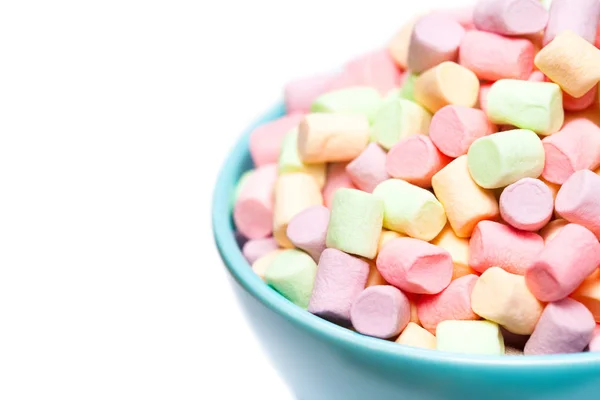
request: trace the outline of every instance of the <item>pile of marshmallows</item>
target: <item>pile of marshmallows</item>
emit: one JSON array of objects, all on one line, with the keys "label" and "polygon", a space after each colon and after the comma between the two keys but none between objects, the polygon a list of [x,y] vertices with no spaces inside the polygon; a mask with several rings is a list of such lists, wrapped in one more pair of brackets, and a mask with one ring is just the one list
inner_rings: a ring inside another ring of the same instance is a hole
[{"label": "pile of marshmallows", "polygon": [[290,301],[316,315],[364,334],[416,347],[471,354],[550,354],[600,350],[600,175],[600,111],[596,94],[600,75],[600,50],[594,45],[600,16],[599,0],[554,0],[548,10],[539,0],[485,0],[466,10],[435,11],[419,17],[400,30],[387,49],[371,53],[350,62],[339,73],[300,79],[287,85],[285,92],[288,115],[254,129],[250,138],[250,153],[257,168],[243,175],[235,192],[233,218],[238,232],[246,241],[242,252],[261,279]]}]

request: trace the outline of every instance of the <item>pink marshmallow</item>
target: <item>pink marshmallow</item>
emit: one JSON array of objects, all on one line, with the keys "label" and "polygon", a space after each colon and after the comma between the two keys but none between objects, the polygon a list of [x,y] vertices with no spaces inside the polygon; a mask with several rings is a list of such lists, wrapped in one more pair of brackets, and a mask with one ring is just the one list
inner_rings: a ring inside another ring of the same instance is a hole
[{"label": "pink marshmallow", "polygon": [[547,243],[545,247],[532,262],[525,275],[527,285],[532,294],[541,301],[548,302],[560,300],[572,294],[582,282],[597,269],[600,264],[600,244],[592,232],[582,226],[575,224],[569,224],[562,228],[554,238]]},{"label": "pink marshmallow", "polygon": [[381,250],[376,261],[377,268],[386,281],[406,292],[418,294],[437,294],[447,287],[450,283],[453,271],[453,263],[450,253],[440,247],[421,240],[405,237],[391,240]]},{"label": "pink marshmallow", "polygon": [[471,30],[475,29],[473,20],[474,6],[465,6],[463,7],[459,7],[448,9],[443,9],[435,12],[443,15],[449,17],[457,22],[466,30]]},{"label": "pink marshmallow", "polygon": [[386,170],[386,152],[380,146],[375,143],[370,143],[361,154],[348,164],[346,168],[346,172],[356,187],[361,190],[371,193],[379,183],[380,183],[390,178]]},{"label": "pink marshmallow", "polygon": [[539,0],[479,0],[475,7],[473,18],[475,26],[478,30],[486,31],[508,36],[515,36],[533,34],[542,31],[545,27],[548,21],[548,12],[544,7]]},{"label": "pink marshmallow", "polygon": [[393,146],[388,153],[385,165],[388,174],[393,177],[401,179],[418,186],[425,188],[430,188],[432,177],[449,163],[452,159],[440,152],[435,146],[430,138],[425,135],[418,134],[409,136],[403,139]]},{"label": "pink marshmallow", "polygon": [[449,286],[439,293],[434,295],[422,295],[417,303],[417,307],[419,320],[422,326],[433,334],[435,334],[437,325],[444,320],[475,320],[480,319],[478,315],[474,313],[471,307],[471,293],[479,276],[472,274],[468,274],[451,282]]},{"label": "pink marshmallow", "polygon": [[[536,70],[532,72],[528,79],[528,81],[535,82],[545,82],[547,81],[546,77],[541,71],[537,70]],[[564,93],[563,96],[564,98]]]},{"label": "pink marshmallow", "polygon": [[483,112],[487,114],[487,96],[491,88],[492,84],[482,84],[480,85],[479,96],[478,101],[479,107]]},{"label": "pink marshmallow", "polygon": [[384,286],[372,286],[364,290],[355,301],[351,309],[351,321],[353,326],[359,333],[384,339],[388,339],[398,336],[407,325],[410,320],[410,304],[408,298],[399,290],[392,286],[386,285]]},{"label": "pink marshmallow", "polygon": [[597,324],[593,334],[592,340],[590,342],[589,347],[589,351],[592,352],[600,352],[600,324]]},{"label": "pink marshmallow", "polygon": [[258,259],[272,251],[279,249],[279,246],[277,242],[274,238],[270,237],[270,238],[255,239],[247,241],[243,246],[242,252],[247,261],[252,264]]},{"label": "pink marshmallow", "polygon": [[369,273],[369,264],[362,260],[335,249],[330,248],[323,251],[319,261],[312,293],[308,307],[308,311],[329,320],[340,322],[349,322],[351,306],[364,289]]},{"label": "pink marshmallow", "polygon": [[382,49],[364,55],[351,61],[346,64],[346,70],[355,80],[355,85],[360,86],[370,86],[376,88],[383,96],[391,90],[400,86],[402,76],[401,71],[396,65],[387,49]]},{"label": "pink marshmallow", "polygon": [[283,140],[286,134],[292,129],[298,126],[304,115],[294,113],[280,118],[262,125],[254,129],[249,138],[249,148],[252,159],[256,166],[260,166],[272,163],[277,163]]},{"label": "pink marshmallow", "polygon": [[410,41],[408,57],[408,69],[418,74],[425,71],[445,61],[456,61],[458,54],[458,49],[465,32],[464,28],[460,24],[450,17],[438,13],[434,13],[422,17],[414,26]]},{"label": "pink marshmallow", "polygon": [[346,171],[347,163],[332,163],[328,165],[326,181],[323,191],[323,196],[325,207],[331,208],[334,195],[337,189],[344,188],[357,189]]},{"label": "pink marshmallow", "polygon": [[318,263],[321,253],[326,249],[326,237],[330,214],[329,209],[320,205],[307,208],[292,218],[288,225],[286,233],[288,238],[294,246],[306,252]]},{"label": "pink marshmallow", "polygon": [[527,231],[537,231],[544,227],[551,219],[554,209],[554,200],[551,191],[545,183],[538,179],[528,178],[524,178],[505,188],[501,194],[499,203],[501,216],[503,220],[515,228]]},{"label": "pink marshmallow", "polygon": [[297,79],[290,82],[284,87],[284,95],[287,113],[294,113],[298,112],[303,113],[308,113],[314,100],[322,94],[328,91],[334,79],[334,75],[328,74],[321,74]]},{"label": "pink marshmallow", "polygon": [[593,317],[589,310],[582,304],[570,298],[567,298],[556,302],[548,304],[544,310],[539,320],[533,333],[525,346],[524,351],[525,355],[561,354],[582,352],[587,347],[591,340],[595,326],[595,322]]},{"label": "pink marshmallow", "polygon": [[466,154],[471,144],[477,139],[491,134],[497,132],[497,128],[494,124],[490,123],[484,111],[476,109],[462,106],[452,105],[448,105],[439,110],[433,117],[431,123],[429,131],[429,137],[440,152],[450,157],[456,158]]},{"label": "pink marshmallow", "polygon": [[600,3],[596,0],[553,0],[551,6],[549,13],[549,18],[545,33],[543,42],[544,46],[550,42],[561,32],[565,30],[569,30],[575,33],[591,43],[594,43],[598,26],[598,22],[600,19]]},{"label": "pink marshmallow", "polygon": [[589,107],[595,102],[597,94],[597,86],[595,86],[580,98],[575,98],[571,96],[567,93],[563,91],[563,106],[565,110],[570,111],[579,111],[584,110]]},{"label": "pink marshmallow", "polygon": [[492,221],[485,220],[478,223],[471,237],[469,247],[469,264],[475,271],[482,273],[492,267],[499,267],[512,274],[523,275],[537,255],[544,247],[544,241],[538,234],[519,230],[507,225]]},{"label": "pink marshmallow", "polygon": [[264,238],[272,234],[273,230],[274,187],[277,179],[277,164],[267,164],[258,168],[249,176],[245,182],[234,206],[233,218],[236,226],[239,232],[249,239],[257,239]]},{"label": "pink marshmallow", "polygon": [[600,237],[600,198],[600,176],[588,170],[584,170],[574,173],[562,186],[557,195],[555,203],[556,212],[563,218],[570,222],[581,225],[592,231],[598,237]]},{"label": "pink marshmallow", "polygon": [[588,169],[594,169],[600,166],[600,128],[591,121],[584,118],[577,118],[566,123],[560,131],[543,139],[542,143],[545,151],[545,166],[541,177],[552,183],[561,184],[565,183],[570,176],[576,171]]}]

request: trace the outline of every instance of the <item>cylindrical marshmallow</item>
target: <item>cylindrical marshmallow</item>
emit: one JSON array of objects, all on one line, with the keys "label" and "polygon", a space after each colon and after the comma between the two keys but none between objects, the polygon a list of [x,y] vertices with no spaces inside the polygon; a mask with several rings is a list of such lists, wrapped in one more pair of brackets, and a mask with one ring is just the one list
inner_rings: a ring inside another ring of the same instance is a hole
[{"label": "cylindrical marshmallow", "polygon": [[480,87],[478,77],[471,71],[453,62],[444,62],[424,72],[416,79],[414,89],[414,96],[416,101],[431,112],[434,113],[446,105],[462,105],[468,107],[473,107],[477,102]]},{"label": "cylindrical marshmallow", "polygon": [[509,273],[499,267],[492,267],[484,272],[475,283],[471,297],[472,310],[484,319],[498,323],[510,332],[521,335],[529,335],[533,332],[545,306],[526,288],[525,277]]},{"label": "cylindrical marshmallow", "polygon": [[356,158],[347,165],[346,170],[352,181],[357,188],[366,192],[372,192],[378,184],[390,178],[386,169],[386,153],[377,143],[370,143]]},{"label": "cylindrical marshmallow", "polygon": [[496,81],[502,79],[528,79],[532,72],[535,53],[534,45],[527,39],[505,37],[492,33],[474,30],[466,33],[460,47],[459,58],[459,64],[473,71],[481,80]]},{"label": "cylindrical marshmallow", "polygon": [[287,115],[275,120],[259,126],[252,131],[249,140],[249,148],[252,159],[256,166],[261,166],[266,164],[275,163],[278,161],[281,148],[285,135],[291,130],[298,126],[303,117],[302,113],[296,113]]},{"label": "cylindrical marshmallow", "polygon": [[600,128],[588,119],[583,118],[579,118],[570,121],[557,133],[551,136],[544,138],[542,143],[545,151],[545,165],[542,176],[551,183],[562,184],[575,172],[580,170],[589,169],[593,170],[600,165]]},{"label": "cylindrical marshmallow", "polygon": [[492,32],[507,36],[533,34],[542,31],[545,27],[548,21],[548,12],[538,0],[479,0],[476,5],[474,12],[473,19],[475,27],[479,30]]},{"label": "cylindrical marshmallow", "polygon": [[468,5],[469,6],[455,7],[448,9],[441,9],[435,12],[449,17],[456,21],[466,30],[471,30],[475,29],[473,21],[474,6]]},{"label": "cylindrical marshmallow", "polygon": [[426,349],[435,350],[436,346],[436,340],[435,336],[417,324],[410,321],[397,339],[396,343],[408,346]]},{"label": "cylindrical marshmallow", "polygon": [[463,276],[471,274],[475,274],[475,272],[469,265],[469,240],[464,238],[459,238],[454,232],[449,223],[431,243],[444,249],[450,253],[454,266],[452,279],[455,280]]},{"label": "cylindrical marshmallow", "polygon": [[549,18],[544,37],[544,46],[550,42],[561,32],[565,30],[571,30],[589,42],[594,43],[600,18],[600,3],[596,0],[553,0],[549,12]]},{"label": "cylindrical marshmallow", "polygon": [[432,193],[424,189],[399,179],[390,179],[378,185],[373,192],[374,197],[381,199],[384,205],[384,215],[383,226],[387,229],[405,234],[411,237],[428,241],[436,237],[443,228],[447,221],[443,206]]},{"label": "cylindrical marshmallow", "polygon": [[447,287],[451,282],[453,267],[452,258],[446,250],[421,240],[409,238],[399,238],[391,241],[381,250],[376,262],[377,268],[386,281],[406,292],[418,294],[437,294]]},{"label": "cylindrical marshmallow", "polygon": [[546,78],[544,74],[538,70],[534,70],[531,74],[527,80],[531,82],[546,82]]},{"label": "cylindrical marshmallow", "polygon": [[294,173],[305,173],[311,175],[316,181],[321,188],[324,186],[326,177],[326,163],[304,164],[299,156],[297,143],[298,137],[298,133],[297,129],[292,129],[284,138],[281,148],[278,163],[278,171],[279,175]]},{"label": "cylindrical marshmallow", "polygon": [[326,239],[327,231],[330,215],[329,209],[321,205],[315,205],[304,210],[294,216],[288,224],[286,233],[288,238],[294,246],[305,251],[318,263],[319,259],[326,246]]},{"label": "cylindrical marshmallow", "polygon": [[246,180],[235,204],[234,209],[233,216],[235,224],[239,232],[249,239],[257,239],[269,236],[273,231],[273,211],[274,213],[273,194],[274,187],[277,179],[277,168],[276,164],[267,164],[256,169]]},{"label": "cylindrical marshmallow", "polygon": [[355,77],[358,85],[363,85],[372,87],[378,90],[380,94],[385,94],[391,90],[400,86],[401,73],[399,68],[395,64],[393,59],[387,49],[379,49],[360,56],[346,64],[345,69]]},{"label": "cylindrical marshmallow", "polygon": [[289,113],[298,112],[305,113],[309,112],[312,104],[319,96],[328,91],[333,75],[329,74],[322,74],[295,79],[287,84],[284,89],[284,96],[286,107],[286,111]]},{"label": "cylindrical marshmallow", "polygon": [[[371,120],[377,111],[381,106],[383,100],[381,95],[375,88],[368,86],[355,86],[342,89],[334,90],[328,92],[318,97],[311,106],[311,112],[316,113],[332,113],[355,114],[363,115]],[[347,70],[346,74],[351,74]]]},{"label": "cylindrical marshmallow", "polygon": [[449,286],[439,293],[434,295],[422,295],[417,303],[418,315],[421,325],[430,332],[434,334],[439,323],[445,320],[475,320],[480,319],[478,315],[474,313],[471,307],[471,293],[475,284],[478,279],[478,275],[467,275],[451,282]]},{"label": "cylindrical marshmallow", "polygon": [[467,154],[454,160],[432,178],[432,185],[435,194],[444,207],[449,222],[456,235],[461,238],[466,238],[470,237],[475,226],[482,220],[495,219],[499,216],[499,207],[493,192],[480,187],[472,179],[467,166]]},{"label": "cylindrical marshmallow", "polygon": [[415,25],[422,17],[422,15],[417,15],[404,24],[400,30],[393,36],[388,46],[388,50],[396,65],[403,69],[408,69],[408,54],[413,30]]},{"label": "cylindrical marshmallow", "polygon": [[428,136],[424,135],[412,135],[398,142],[387,154],[385,165],[387,173],[392,177],[401,179],[420,187],[425,188],[430,188],[432,176],[439,171],[451,161],[451,159],[439,151]]},{"label": "cylindrical marshmallow", "polygon": [[252,264],[257,260],[268,253],[279,248],[278,244],[274,238],[270,237],[270,238],[253,239],[245,243],[242,249],[242,252],[247,261]]},{"label": "cylindrical marshmallow", "polygon": [[570,178],[563,184],[556,198],[555,207],[558,214],[567,221],[581,225],[593,232],[598,237],[600,237],[600,201],[600,177],[591,171],[587,170],[582,170],[572,174]]},{"label": "cylindrical marshmallow", "polygon": [[480,110],[462,106],[450,105],[441,109],[433,116],[429,131],[429,137],[437,149],[444,154],[450,157],[456,158],[467,153],[468,149],[473,142],[477,139],[491,134],[497,132],[497,127],[488,120],[484,112]]},{"label": "cylindrical marshmallow", "polygon": [[442,14],[434,13],[423,17],[416,23],[412,32],[408,55],[408,69],[417,74],[429,69],[445,61],[456,61],[458,54],[458,49],[465,33],[464,28],[457,22],[451,18]]},{"label": "cylindrical marshmallow", "polygon": [[279,254],[285,251],[284,249],[278,249],[270,252],[266,254],[254,261],[252,268],[253,272],[257,274],[264,282],[265,280],[265,274],[268,268],[271,264],[275,257]]},{"label": "cylindrical marshmallow", "polygon": [[600,269],[599,269],[585,280],[570,297],[580,302],[588,308],[594,317],[595,321],[600,322]]},{"label": "cylindrical marshmallow", "polygon": [[322,254],[318,264],[314,285],[308,308],[309,312],[329,320],[337,322],[350,322],[350,311],[353,303],[364,289],[369,272],[369,264],[362,260],[335,249],[325,249]]},{"label": "cylindrical marshmallow", "polygon": [[580,303],[572,299],[567,298],[547,305],[533,333],[525,346],[524,353],[528,355],[557,354],[582,352],[591,341],[594,329],[596,324],[590,312]]},{"label": "cylindrical marshmallow", "polygon": [[530,290],[539,300],[547,302],[560,300],[568,296],[590,275],[600,266],[600,244],[591,231],[577,224],[570,224],[562,228],[558,234],[546,244],[543,250],[537,255],[525,274],[527,285]]},{"label": "cylindrical marshmallow", "polygon": [[535,82],[520,80],[504,79],[494,83],[488,93],[486,100],[486,112],[490,121],[496,124],[512,125],[518,128],[531,130],[541,135],[550,135],[560,130],[564,121],[564,112],[562,104],[562,92],[559,86],[550,82]]},{"label": "cylindrical marshmallow", "polygon": [[[275,198],[274,215],[272,221],[273,236],[282,247],[292,248],[293,245],[288,238],[286,233],[288,225],[292,218],[302,211],[309,207],[322,204],[322,196],[318,185],[314,178],[307,174],[303,173],[293,173],[280,176],[275,185]],[[259,218],[255,214],[254,218]]]},{"label": "cylindrical marshmallow", "polygon": [[597,86],[595,86],[581,97],[577,98],[570,96],[567,92],[563,93],[563,106],[566,111],[580,111],[585,109],[591,106],[595,102],[597,95]]},{"label": "cylindrical marshmallow", "polygon": [[557,219],[548,223],[544,228],[540,230],[539,234],[544,240],[546,244],[556,236],[560,231],[563,227],[569,224],[569,222],[563,219]]},{"label": "cylindrical marshmallow", "polygon": [[600,80],[600,71],[597,66],[600,65],[600,52],[595,46],[576,34],[569,30],[565,30],[560,33],[547,45],[537,54],[534,61],[537,68],[547,76],[551,81],[556,83],[566,92],[574,97],[581,97],[594,87]]},{"label": "cylindrical marshmallow", "polygon": [[554,209],[554,200],[551,192],[547,185],[538,179],[528,178],[524,178],[505,188],[502,192],[499,203],[501,216],[503,220],[515,228],[527,231],[537,231],[544,227],[551,219]]},{"label": "cylindrical marshmallow", "polygon": [[307,309],[312,292],[317,269],[317,266],[313,259],[307,254],[299,250],[293,249],[289,249],[280,253],[274,257],[267,269],[264,276],[266,282],[284,297],[300,307]]},{"label": "cylindrical marshmallow", "polygon": [[330,163],[328,165],[325,185],[323,189],[323,198],[325,207],[331,208],[332,203],[335,192],[340,188],[347,188],[354,189],[356,188],[346,170],[347,163]]},{"label": "cylindrical marshmallow", "polygon": [[368,144],[369,138],[369,120],[363,115],[314,113],[305,116],[299,126],[298,149],[301,160],[305,163],[318,163],[344,161],[352,160],[360,154]]},{"label": "cylindrical marshmallow", "polygon": [[436,331],[437,350],[441,351],[465,354],[486,355],[493,355],[495,356],[504,355],[505,351],[504,341],[499,326],[495,323],[488,321],[463,321],[447,320],[440,323]]},{"label": "cylindrical marshmallow", "polygon": [[348,253],[365,257],[372,260],[377,253],[379,238],[381,234],[384,211],[383,201],[371,194],[353,189],[342,188],[338,190],[334,196],[329,223],[326,241],[327,247],[334,248]]},{"label": "cylindrical marshmallow", "polygon": [[376,142],[384,148],[388,150],[401,140],[411,135],[420,134],[426,134],[429,130],[431,119],[431,115],[426,109],[414,102],[403,98],[395,98],[386,101],[375,115],[372,126],[372,140]]},{"label": "cylindrical marshmallow", "polygon": [[545,155],[542,143],[538,136],[532,131],[524,129],[517,129],[498,133],[478,139],[470,147],[468,153],[468,161],[469,171],[475,182],[480,186],[487,189],[493,189],[503,187],[514,183],[523,178],[538,178],[544,169]]},{"label": "cylindrical marshmallow", "polygon": [[544,241],[538,234],[519,230],[507,225],[492,221],[482,221],[477,224],[470,241],[470,252],[469,265],[475,270],[481,273],[492,267],[499,267],[513,274],[523,275],[544,247]]},{"label": "cylindrical marshmallow", "polygon": [[392,286],[387,285],[385,286],[373,286],[365,289],[358,297],[352,306],[351,311],[351,321],[353,326],[359,333],[384,339],[388,339],[397,336],[406,327],[410,320],[410,306],[407,297],[399,290]]}]

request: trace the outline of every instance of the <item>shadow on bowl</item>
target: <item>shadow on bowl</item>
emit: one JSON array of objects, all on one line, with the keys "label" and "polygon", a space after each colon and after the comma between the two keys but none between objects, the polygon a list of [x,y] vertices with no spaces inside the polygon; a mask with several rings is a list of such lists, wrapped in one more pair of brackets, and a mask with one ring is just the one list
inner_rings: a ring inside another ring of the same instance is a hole
[{"label": "shadow on bowl", "polygon": [[237,245],[231,214],[231,198],[237,181],[243,172],[253,167],[248,148],[248,137],[253,128],[283,115],[285,111],[283,103],[272,108],[244,133],[229,156],[219,175],[213,197],[213,228],[215,240],[239,302],[268,355],[297,398],[304,400],[363,400],[396,399],[419,400],[468,400],[472,399],[501,400],[583,400],[600,398],[600,353],[585,353],[551,356],[505,357],[472,356],[417,349],[382,340],[364,336],[319,318],[296,306],[269,287],[253,273]]}]

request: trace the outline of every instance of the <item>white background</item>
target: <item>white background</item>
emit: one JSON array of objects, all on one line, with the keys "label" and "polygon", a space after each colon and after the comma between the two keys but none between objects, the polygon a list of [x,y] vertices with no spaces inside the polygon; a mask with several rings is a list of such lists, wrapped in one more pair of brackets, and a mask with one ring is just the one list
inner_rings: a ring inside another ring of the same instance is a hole
[{"label": "white background", "polygon": [[292,397],[266,359],[238,309],[213,243],[210,225],[210,200],[216,173],[231,145],[246,125],[279,98],[283,83],[294,77],[334,68],[349,58],[383,44],[414,12],[435,6],[470,3],[466,1],[402,0],[337,1],[331,0],[266,0],[210,1],[154,0],[50,1],[7,0],[0,3],[0,399],[144,399],[263,398],[284,400]]}]

